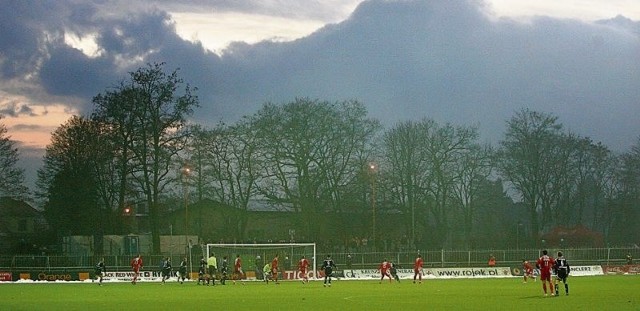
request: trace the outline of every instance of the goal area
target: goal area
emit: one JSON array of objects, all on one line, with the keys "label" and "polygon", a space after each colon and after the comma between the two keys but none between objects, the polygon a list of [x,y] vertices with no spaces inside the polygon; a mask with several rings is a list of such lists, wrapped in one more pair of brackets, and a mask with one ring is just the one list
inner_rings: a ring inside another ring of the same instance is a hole
[{"label": "goal area", "polygon": [[226,256],[228,261],[229,266],[232,270],[235,258],[239,255],[242,261],[242,267],[248,279],[256,278],[262,280],[262,271],[265,264],[270,263],[278,254],[279,269],[284,273],[295,276],[298,267],[298,263],[303,256],[309,261],[309,278],[316,278],[317,260],[315,243],[285,243],[225,244],[206,244],[205,254],[207,259],[213,255],[217,258],[218,265],[222,263],[222,258]]}]

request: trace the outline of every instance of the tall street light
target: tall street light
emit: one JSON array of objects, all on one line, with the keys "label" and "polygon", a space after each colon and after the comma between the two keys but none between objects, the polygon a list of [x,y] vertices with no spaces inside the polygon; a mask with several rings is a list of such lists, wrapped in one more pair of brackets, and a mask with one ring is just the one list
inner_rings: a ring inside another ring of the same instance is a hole
[{"label": "tall street light", "polygon": [[372,217],[372,241],[375,250],[376,247],[376,205],[375,207],[376,185],[375,183],[376,179],[376,175],[378,168],[376,162],[369,162],[368,167],[370,175],[371,183],[371,195]]},{"label": "tall street light", "polygon": [[516,249],[519,250],[519,243],[520,229],[523,225],[522,222],[519,221],[516,227]]},{"label": "tall street light", "polygon": [[189,200],[188,183],[188,179],[191,173],[192,169],[189,163],[185,162],[181,168],[183,188],[184,201],[185,213],[185,230],[186,250],[189,255],[189,263],[190,269],[189,274],[189,278],[191,277],[192,269],[191,247],[189,239],[189,229],[188,206]]}]

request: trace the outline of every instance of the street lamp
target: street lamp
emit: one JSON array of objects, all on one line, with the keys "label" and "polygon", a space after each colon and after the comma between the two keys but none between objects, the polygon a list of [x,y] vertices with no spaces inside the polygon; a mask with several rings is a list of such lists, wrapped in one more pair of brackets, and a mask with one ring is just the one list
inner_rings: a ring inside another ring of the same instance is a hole
[{"label": "street lamp", "polygon": [[376,218],[375,195],[375,183],[377,170],[378,168],[376,162],[369,162],[368,167],[370,175],[371,183],[371,195],[372,217],[372,239],[374,250],[376,247]]},{"label": "street lamp", "polygon": [[517,228],[516,233],[516,249],[519,250],[519,241],[520,231],[520,227],[524,226],[523,225],[522,222],[519,221],[516,228]]},{"label": "street lamp", "polygon": [[190,264],[189,279],[192,272],[192,265],[191,250],[189,238],[189,231],[188,208],[189,199],[188,184],[188,177],[190,176],[192,169],[189,163],[187,162],[182,165],[181,171],[182,175],[183,191],[184,198],[185,216],[185,233],[186,249],[189,255],[189,266]]}]

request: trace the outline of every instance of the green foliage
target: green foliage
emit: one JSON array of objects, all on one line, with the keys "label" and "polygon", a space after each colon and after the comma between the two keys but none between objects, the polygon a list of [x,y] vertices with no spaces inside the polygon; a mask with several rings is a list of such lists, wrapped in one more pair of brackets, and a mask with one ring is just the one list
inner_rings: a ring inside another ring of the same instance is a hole
[{"label": "green foliage", "polygon": [[[7,129],[4,124],[0,123],[0,196],[9,196],[18,199],[24,199],[28,194],[28,190],[24,183],[25,178],[24,174],[24,170],[17,166],[18,158],[18,150],[15,146],[16,144],[7,134]],[[3,118],[0,114],[0,120]]]},{"label": "green foliage", "polygon": [[96,283],[78,284],[4,284],[0,296],[3,310],[156,310],[202,310],[206,309],[225,310],[637,310],[640,306],[640,299],[637,294],[637,286],[640,276],[602,276],[598,277],[574,277],[569,279],[571,295],[564,297],[562,288],[560,297],[543,297],[540,281],[523,284],[521,278],[497,279],[428,280],[419,285],[406,280],[396,283],[369,281],[342,281],[334,279],[332,288],[323,288],[322,282],[316,281],[304,285],[296,281],[285,281],[278,285],[253,282],[211,286],[199,286],[192,282],[181,284],[173,282],[162,285],[158,283],[139,283],[135,286],[128,283],[106,283],[100,287]]}]

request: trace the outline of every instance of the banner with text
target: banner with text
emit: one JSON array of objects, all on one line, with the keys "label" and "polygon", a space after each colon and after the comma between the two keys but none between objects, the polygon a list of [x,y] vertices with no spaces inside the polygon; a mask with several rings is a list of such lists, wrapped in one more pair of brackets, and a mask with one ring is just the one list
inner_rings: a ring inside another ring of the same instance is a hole
[{"label": "banner with text", "polygon": [[[423,278],[487,278],[510,277],[512,276],[510,267],[496,267],[494,268],[424,268],[422,271]],[[381,277],[380,271],[376,269],[369,269],[365,270],[344,270],[344,277],[347,279],[380,279]],[[397,274],[400,279],[413,279],[414,275],[414,269],[398,269]]]}]

